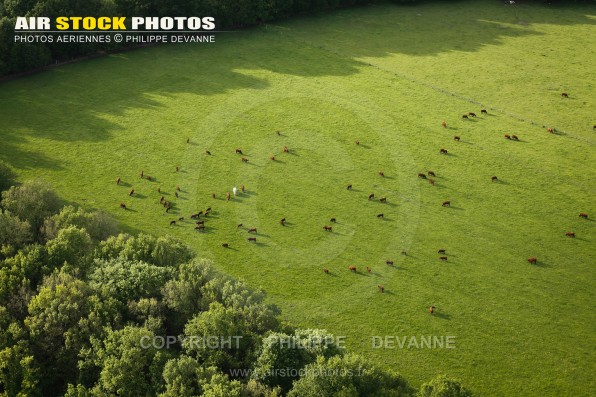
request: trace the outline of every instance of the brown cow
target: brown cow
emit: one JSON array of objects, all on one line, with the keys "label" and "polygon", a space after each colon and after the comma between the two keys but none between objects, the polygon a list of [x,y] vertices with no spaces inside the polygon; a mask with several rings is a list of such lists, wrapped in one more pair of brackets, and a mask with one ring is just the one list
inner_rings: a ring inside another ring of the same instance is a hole
[{"label": "brown cow", "polygon": [[433,178],[429,178],[428,181],[430,184],[434,186],[435,184],[435,180]]},{"label": "brown cow", "polygon": [[384,262],[388,265],[393,266],[394,264],[395,263],[391,260],[387,260]]},{"label": "brown cow", "polygon": [[191,214],[190,217],[191,219],[195,219],[199,218],[200,215],[197,213],[195,214]]},{"label": "brown cow", "polygon": [[247,241],[252,242],[256,242],[257,240],[257,238],[255,237],[251,237],[247,238]]},{"label": "brown cow", "polygon": [[588,215],[587,213],[583,213],[583,212],[579,214],[579,217],[584,219],[588,219]]},{"label": "brown cow", "polygon": [[143,178],[144,176],[144,171],[142,170],[140,174],[140,177]]},{"label": "brown cow", "polygon": [[241,161],[246,163],[249,162],[249,159],[245,157],[243,157],[242,156]]},{"label": "brown cow", "polygon": [[175,197],[178,198],[179,196],[178,192],[175,192]]},{"label": "brown cow", "polygon": [[183,217],[179,217],[178,221],[184,221],[185,218]]},{"label": "brown cow", "polygon": [[240,148],[236,148],[235,151],[236,154],[240,154],[242,155],[243,153],[241,149]]},{"label": "brown cow", "polygon": [[352,190],[352,184],[351,184],[347,186],[347,190]]},{"label": "brown cow", "polygon": [[207,150],[204,152],[208,155],[211,155],[211,152],[208,150]]},{"label": "brown cow", "polygon": [[336,218],[332,218],[331,217],[330,222],[335,223],[336,223]]},{"label": "brown cow", "polygon": [[280,224],[283,226],[285,226],[286,218],[282,218],[280,221]]},{"label": "brown cow", "polygon": [[446,250],[444,249],[439,249],[438,252],[438,254],[446,254]]},{"label": "brown cow", "polygon": [[158,194],[159,193],[161,193],[161,190],[159,186],[157,189]]},{"label": "brown cow", "polygon": [[375,196],[374,193],[372,193],[368,196],[368,200],[370,200],[374,199]]},{"label": "brown cow", "polygon": [[216,194],[214,193],[211,194],[211,195],[214,200],[216,198]]},{"label": "brown cow", "polygon": [[454,136],[454,140],[456,141],[460,141],[460,137],[458,136]]},{"label": "brown cow", "polygon": [[378,285],[378,287],[381,293],[384,293],[385,287],[382,285]]},{"label": "brown cow", "polygon": [[371,268],[367,266],[366,269],[368,273],[371,273],[372,269]]},{"label": "brown cow", "polygon": [[384,214],[382,213],[378,214],[375,216],[378,218],[384,218]]},{"label": "brown cow", "polygon": [[498,181],[498,177],[496,176],[492,176],[491,178],[492,182],[494,182]]},{"label": "brown cow", "polygon": [[511,139],[517,141],[519,141],[519,139],[517,135],[511,135]]},{"label": "brown cow", "polygon": [[229,244],[227,243],[223,243],[221,244],[223,248],[229,248]]},{"label": "brown cow", "polygon": [[281,136],[281,131],[277,130],[276,133],[278,136]]},{"label": "brown cow", "polygon": [[432,171],[430,170],[427,172],[429,176],[436,177],[435,173]]},{"label": "brown cow", "polygon": [[116,184],[119,185],[121,181],[121,179],[119,176],[116,181]]},{"label": "brown cow", "polygon": [[441,256],[439,259],[442,261],[447,261],[448,258],[445,256]]},{"label": "brown cow", "polygon": [[176,225],[176,221],[175,220],[171,220],[173,221],[170,221],[169,225],[172,226],[172,225]]},{"label": "brown cow", "polygon": [[328,231],[332,231],[332,227],[330,226],[323,226],[323,230]]},{"label": "brown cow", "polygon": [[125,203],[124,203],[120,203],[120,208],[125,209],[126,211],[127,207]]},{"label": "brown cow", "polygon": [[176,166],[176,172],[179,172],[179,166]]},{"label": "brown cow", "polygon": [[510,140],[511,138],[512,137],[508,134],[506,134],[504,135],[505,139]]},{"label": "brown cow", "polygon": [[203,220],[199,220],[201,221],[196,221],[196,224],[199,225],[204,225],[205,223],[205,221]]},{"label": "brown cow", "polygon": [[237,228],[243,227],[243,224],[241,223],[237,225]]},{"label": "brown cow", "polygon": [[568,98],[569,97],[568,93],[564,92],[560,94],[562,95],[561,96],[565,98]]},{"label": "brown cow", "polygon": [[180,192],[181,190],[182,189],[178,186],[175,188],[177,189],[175,190]]},{"label": "brown cow", "polygon": [[275,159],[274,155],[272,155],[268,158],[272,161],[275,161]]},{"label": "brown cow", "polygon": [[441,148],[440,150],[440,154],[448,154],[448,153],[447,149]]},{"label": "brown cow", "polygon": [[442,206],[446,207],[450,206],[450,201],[444,201],[442,204]]},{"label": "brown cow", "polygon": [[570,237],[575,238],[576,236],[574,232],[567,232],[564,234],[568,237]]},{"label": "brown cow", "polygon": [[228,202],[231,198],[231,196],[229,192],[226,192],[226,199]]},{"label": "brown cow", "polygon": [[468,112],[469,116],[476,117],[478,116],[473,112],[469,112],[469,114]]},{"label": "brown cow", "polygon": [[288,147],[284,145],[283,150],[284,153],[289,153],[289,151]]},{"label": "brown cow", "polygon": [[356,145],[360,145],[360,141],[358,140],[356,140],[355,143]]},{"label": "brown cow", "polygon": [[403,250],[401,252],[402,255],[407,256],[407,251]]},{"label": "brown cow", "polygon": [[153,181],[153,178],[151,176],[147,175],[145,178],[149,181]]},{"label": "brown cow", "polygon": [[348,269],[353,272],[356,272],[357,270],[356,266],[351,265],[347,267],[349,268]]},{"label": "brown cow", "polygon": [[468,119],[468,115],[462,115],[462,119]]},{"label": "brown cow", "polygon": [[426,179],[426,175],[423,173],[418,173],[418,177],[422,179]]},{"label": "brown cow", "polygon": [[133,196],[134,192],[134,189],[131,189],[130,193],[129,191],[129,196]]},{"label": "brown cow", "polygon": [[378,200],[381,202],[384,203],[388,202],[387,201],[386,197],[382,197]]},{"label": "brown cow", "polygon": [[430,306],[429,308],[429,312],[432,316],[433,315],[435,310],[435,306]]},{"label": "brown cow", "polygon": [[325,268],[323,270],[324,273],[329,274],[329,269]]},{"label": "brown cow", "polygon": [[481,114],[488,114],[487,110],[485,109],[481,109]]},{"label": "brown cow", "polygon": [[550,127],[548,129],[547,127],[547,132],[552,133],[554,133],[554,129]]},{"label": "brown cow", "polygon": [[381,171],[377,174],[379,174],[379,176],[384,177],[385,176],[383,171]]},{"label": "brown cow", "polygon": [[444,121],[443,120],[441,124],[443,128],[447,128],[447,123]]},{"label": "brown cow", "polygon": [[240,191],[244,193],[245,191],[245,185],[241,185],[240,189],[242,190]]},{"label": "brown cow", "polygon": [[161,196],[160,203],[162,203],[163,204],[165,200],[165,196]]},{"label": "brown cow", "polygon": [[190,138],[187,138],[186,144],[187,142],[187,144],[190,143]]},{"label": "brown cow", "polygon": [[257,233],[257,228],[249,228],[247,232],[250,233]]},{"label": "brown cow", "polygon": [[204,231],[205,229],[205,225],[197,225],[195,228],[195,230],[200,231]]},{"label": "brown cow", "polygon": [[536,264],[537,262],[537,258],[535,257],[530,257],[532,258],[528,258],[527,261],[531,264]]}]

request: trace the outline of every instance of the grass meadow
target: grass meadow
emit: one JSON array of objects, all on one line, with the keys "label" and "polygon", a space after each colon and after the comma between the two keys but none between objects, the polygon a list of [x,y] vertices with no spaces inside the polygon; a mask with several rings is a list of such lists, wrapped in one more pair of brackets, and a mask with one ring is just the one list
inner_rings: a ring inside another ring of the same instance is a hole
[{"label": "grass meadow", "polygon": [[[347,347],[401,373],[416,386],[442,372],[458,379],[480,396],[590,396],[594,389],[596,318],[592,305],[595,295],[596,232],[593,219],[579,219],[580,211],[596,218],[595,130],[596,116],[596,8],[587,6],[504,5],[496,0],[403,6],[383,3],[265,25],[258,28],[218,35],[215,44],[182,44],[145,48],[61,67],[0,85],[0,158],[14,167],[21,179],[47,179],[65,200],[109,212],[131,233],[170,234],[187,242],[200,256],[211,258],[218,269],[267,292],[269,301],[283,309],[283,318],[299,327],[322,328],[346,337]],[[374,336],[455,335],[456,349],[371,349]],[[212,206],[205,233],[196,232],[188,215]],[[257,244],[246,242],[249,234],[237,224],[257,228]],[[227,203],[225,193],[244,184],[246,191]],[[436,173],[434,186],[416,176],[430,169]],[[162,194],[174,205],[169,214],[158,204]],[[338,219],[331,233],[322,230],[332,216]],[[240,147],[250,162],[243,163],[233,149]],[[438,248],[446,249],[448,262],[439,261]],[[474,111],[479,117],[463,120],[460,115]],[[516,134],[520,141],[506,140],[503,134]],[[187,219],[169,227],[169,221],[182,216]],[[437,306],[436,316],[427,313],[430,305]],[[537,265],[528,264],[528,257],[538,257]],[[358,273],[348,272],[348,265],[357,265]],[[155,180],[140,179],[141,170]],[[118,208],[122,201],[131,209]]]}]

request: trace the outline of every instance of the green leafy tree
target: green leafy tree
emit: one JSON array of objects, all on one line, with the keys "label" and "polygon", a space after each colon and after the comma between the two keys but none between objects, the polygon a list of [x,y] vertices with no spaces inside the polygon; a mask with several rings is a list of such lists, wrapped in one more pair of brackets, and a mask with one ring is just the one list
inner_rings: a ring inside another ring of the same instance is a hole
[{"label": "green leafy tree", "polygon": [[0,350],[0,389],[2,396],[11,397],[41,397],[43,394],[39,387],[39,381],[40,373],[39,369],[36,365],[36,361],[33,356],[24,343],[20,343]]},{"label": "green leafy tree", "polygon": [[[0,160],[0,192],[8,189],[15,184],[16,175],[14,171],[4,162]],[[2,22],[0,22],[0,30],[1,28]],[[1,65],[0,67],[0,75],[1,73]],[[2,13],[0,11],[0,16]]]},{"label": "green leafy tree", "polygon": [[48,183],[38,180],[24,182],[21,186],[12,186],[9,190],[2,192],[2,200],[0,204],[2,207],[21,219],[28,221],[32,228],[33,233],[37,234],[45,218],[54,214],[61,208],[61,201]]},{"label": "green leafy tree", "polygon": [[106,213],[101,211],[91,212],[87,212],[83,209],[79,207],[70,206],[66,206],[61,209],[59,213],[45,219],[42,229],[45,240],[50,240],[55,238],[60,230],[70,226],[75,226],[79,228],[85,229],[92,239],[98,241],[103,240],[110,236],[117,234],[117,229],[115,221]]},{"label": "green leafy tree", "polygon": [[471,397],[472,393],[461,385],[459,381],[449,378],[445,375],[441,375],[422,385],[419,394],[420,397]]},{"label": "green leafy tree", "polygon": [[178,358],[169,360],[164,367],[163,376],[165,383],[165,392],[159,395],[161,397],[192,397],[200,395],[201,388],[199,380],[199,376],[201,367],[195,359],[188,356],[183,355]]},{"label": "green leafy tree", "polygon": [[49,258],[49,263],[54,267],[59,267],[65,263],[84,272],[87,271],[91,261],[93,243],[89,235],[84,229],[80,229],[75,226],[69,226],[58,231],[58,235],[53,239],[47,242],[46,247]]},{"label": "green leafy tree", "polygon": [[355,354],[347,354],[343,356],[333,356],[327,359],[319,355],[315,363],[307,365],[303,370],[303,376],[295,382],[293,387],[287,397],[340,397],[355,396],[398,397],[411,395],[412,391],[402,377],[389,371],[385,371],[368,362],[360,356]]}]

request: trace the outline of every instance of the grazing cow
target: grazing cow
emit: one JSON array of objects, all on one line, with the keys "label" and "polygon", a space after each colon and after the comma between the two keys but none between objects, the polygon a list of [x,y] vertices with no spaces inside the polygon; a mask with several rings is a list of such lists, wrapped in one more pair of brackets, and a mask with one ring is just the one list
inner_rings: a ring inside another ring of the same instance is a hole
[{"label": "grazing cow", "polygon": [[172,207],[168,206],[166,208],[166,213],[168,213],[171,208]]},{"label": "grazing cow", "polygon": [[429,170],[428,173],[429,176],[436,177],[435,173],[434,172]]},{"label": "grazing cow", "polygon": [[228,202],[231,198],[231,196],[229,192],[226,192],[226,198]]},{"label": "grazing cow", "polygon": [[520,139],[516,136],[518,135],[511,135],[511,139],[517,141]]},{"label": "grazing cow", "polygon": [[433,187],[435,184],[435,180],[433,178],[429,178],[428,181]]},{"label": "grazing cow", "polygon": [[579,214],[579,217],[584,219],[588,219],[588,215],[587,213],[583,213],[583,212]]},{"label": "grazing cow", "polygon": [[176,172],[179,172],[179,166],[176,166]]},{"label": "grazing cow", "polygon": [[182,189],[178,186],[175,188],[177,189],[175,190],[180,192],[181,190]]},{"label": "grazing cow", "polygon": [[385,176],[383,171],[381,171],[377,174],[379,174],[379,176],[384,177]]},{"label": "grazing cow", "polygon": [[505,139],[510,140],[511,138],[512,137],[508,134],[506,134],[504,135]]},{"label": "grazing cow", "polygon": [[163,196],[161,196],[160,203],[162,203],[163,204],[165,200],[165,197]]},{"label": "grazing cow", "polygon": [[268,158],[272,161],[275,161],[275,159],[274,155],[272,155]]},{"label": "grazing cow", "polygon": [[211,194],[211,195],[214,200],[216,198],[216,194],[214,193]]},{"label": "grazing cow", "polygon": [[596,130],[596,123],[594,126],[593,124],[593,129]]},{"label": "grazing cow", "polygon": [[432,316],[433,315],[435,310],[435,306],[430,306],[429,308],[429,312]]},{"label": "grazing cow", "polygon": [[161,190],[159,186],[157,189],[158,194],[159,193],[161,193]]},{"label": "grazing cow", "polygon": [[401,253],[402,255],[407,256],[407,252],[404,250],[402,250]]},{"label": "grazing cow", "polygon": [[243,224],[241,223],[237,225],[237,228],[243,227]]},{"label": "grazing cow", "polygon": [[143,178],[144,176],[144,171],[142,170],[140,174],[140,177]]},{"label": "grazing cow", "polygon": [[447,149],[441,148],[440,150],[440,154],[448,154],[448,153]]},{"label": "grazing cow", "polygon": [[196,225],[204,225],[205,223],[205,221],[203,220],[199,220],[201,221],[196,221]]},{"label": "grazing cow", "polygon": [[385,264],[386,263],[388,265],[393,266],[394,262],[391,260],[386,260]]},{"label": "grazing cow", "polygon": [[468,119],[468,115],[462,115],[462,119]]},{"label": "grazing cow", "polygon": [[370,200],[374,199],[375,196],[374,193],[372,193],[368,196],[368,200]]},{"label": "grazing cow", "polygon": [[242,156],[241,161],[246,163],[249,162],[249,159],[245,157],[243,157]]},{"label": "grazing cow", "polygon": [[240,148],[236,148],[235,151],[236,154],[240,154],[242,155],[243,153],[241,149]]},{"label": "grazing cow", "polygon": [[127,207],[125,203],[124,203],[120,203],[120,208],[125,209],[126,211]]},{"label": "grazing cow", "polygon": [[442,261],[447,261],[448,258],[445,256],[441,256],[439,259]]},{"label": "grazing cow", "polygon": [[488,114],[487,110],[485,109],[481,109],[481,114]]},{"label": "grazing cow", "polygon": [[205,225],[197,225],[195,228],[195,230],[200,231],[204,231],[205,229]]},{"label": "grazing cow", "polygon": [[235,187],[234,186],[232,190],[234,197],[237,195],[237,188]]},{"label": "grazing cow", "polygon": [[576,238],[574,237],[576,237],[574,232],[567,232],[564,234],[568,237]]},{"label": "grazing cow", "polygon": [[192,219],[197,219],[199,218],[199,214],[191,214],[190,217]]},{"label": "grazing cow", "polygon": [[281,131],[277,130],[276,133],[278,136],[281,136]]},{"label": "grazing cow", "polygon": [[547,132],[552,133],[554,133],[554,129],[549,127],[548,129],[547,127]]},{"label": "grazing cow", "polygon": [[129,196],[133,196],[134,192],[134,189],[131,189],[130,193],[129,191]]},{"label": "grazing cow", "polygon": [[387,201],[386,197],[381,197],[380,200],[380,202],[384,203],[388,202]]},{"label": "grazing cow", "polygon": [[248,231],[248,233],[257,233],[257,228],[249,228]]},{"label": "grazing cow", "polygon": [[447,123],[444,121],[443,120],[441,124],[443,128],[447,128]]},{"label": "grazing cow", "polygon": [[328,231],[332,231],[332,227],[330,226],[323,226],[323,230]]},{"label": "grazing cow", "polygon": [[569,97],[568,93],[564,92],[560,94],[562,95],[561,96],[565,98],[568,98]]},{"label": "grazing cow", "polygon": [[210,207],[209,207],[204,211],[209,212],[213,209]]},{"label": "grazing cow", "polygon": [[153,178],[151,176],[147,175],[146,178],[148,181],[153,181]]},{"label": "grazing cow", "polygon": [[282,218],[280,221],[280,224],[283,226],[285,226],[286,218]]},{"label": "grazing cow", "polygon": [[325,268],[323,270],[324,273],[329,274],[329,269]]},{"label": "grazing cow", "polygon": [[460,137],[458,136],[454,136],[454,140],[456,141],[460,141]]},{"label": "grazing cow", "polygon": [[442,206],[446,207],[450,206],[450,201],[444,201],[442,204]]},{"label": "grazing cow", "polygon": [[384,293],[385,287],[382,285],[378,285],[378,287],[381,293]]},{"label": "grazing cow", "polygon": [[347,190],[352,190],[352,184],[351,184],[347,186]]},{"label": "grazing cow", "polygon": [[121,181],[121,179],[119,176],[116,181],[116,184],[119,185]]},{"label": "grazing cow", "polygon": [[438,254],[446,254],[446,250],[444,249],[439,249],[438,252]]},{"label": "grazing cow", "polygon": [[283,150],[284,153],[289,153],[289,151],[288,147],[284,145]]},{"label": "grazing cow", "polygon": [[356,266],[351,265],[347,267],[349,268],[348,269],[353,272],[356,272],[357,270]]},{"label": "grazing cow", "polygon": [[472,117],[477,117],[477,115],[473,112],[469,112],[468,115]]},{"label": "grazing cow", "polygon": [[187,144],[190,143],[190,138],[187,138],[186,144],[187,142]]},{"label": "grazing cow", "polygon": [[175,197],[178,198],[179,196],[178,192],[175,192]]},{"label": "grazing cow", "polygon": [[251,237],[247,238],[247,241],[252,242],[256,242],[257,240],[257,238],[255,237]]},{"label": "grazing cow", "polygon": [[384,218],[384,214],[382,213],[378,214],[375,216],[378,218]]},{"label": "grazing cow", "polygon": [[[332,218],[331,217],[330,222],[335,223],[336,223],[336,218]],[[587,219],[587,214],[586,217]]]},{"label": "grazing cow", "polygon": [[176,225],[176,221],[175,220],[171,220],[173,221],[170,221],[169,225],[172,226],[172,225]]},{"label": "grazing cow", "polygon": [[492,182],[494,182],[498,181],[498,177],[496,176],[492,176],[491,178]]},{"label": "grazing cow", "polygon": [[207,150],[204,152],[208,155],[211,155],[211,152],[208,150]]},{"label": "grazing cow", "polygon": [[185,218],[183,217],[179,217],[178,221],[184,221]]},{"label": "grazing cow", "polygon": [[358,140],[355,141],[356,145],[360,145],[360,141]]},{"label": "grazing cow", "polygon": [[371,268],[367,266],[366,269],[368,273],[371,273],[372,269]]},{"label": "grazing cow", "polygon": [[531,264],[536,264],[537,262],[537,258],[535,257],[530,257],[532,258],[528,258],[527,261]]},{"label": "grazing cow", "polygon": [[240,189],[242,190],[240,191],[244,193],[245,191],[245,185],[241,185]]},{"label": "grazing cow", "polygon": [[229,248],[229,244],[227,243],[223,243],[220,245],[224,248]]}]

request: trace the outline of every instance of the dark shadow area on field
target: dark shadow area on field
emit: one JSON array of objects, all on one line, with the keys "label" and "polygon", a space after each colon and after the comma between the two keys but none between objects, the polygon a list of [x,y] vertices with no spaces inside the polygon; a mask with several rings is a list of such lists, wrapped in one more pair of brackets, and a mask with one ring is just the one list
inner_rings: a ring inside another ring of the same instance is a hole
[{"label": "dark shadow area on field", "polygon": [[389,295],[395,295],[395,293],[389,290],[385,289],[383,293]]},{"label": "dark shadow area on field", "polygon": [[553,266],[546,262],[544,262],[539,260],[537,263],[533,264],[533,266],[543,268],[550,268]]},{"label": "dark shadow area on field", "polygon": [[448,314],[440,312],[436,312],[432,315],[435,317],[445,320],[450,320],[451,318],[452,317]]},{"label": "dark shadow area on field", "polygon": [[368,64],[354,59],[366,57],[378,58],[400,53],[415,56],[437,55],[447,52],[473,52],[490,45],[500,45],[503,38],[543,35],[533,28],[533,24],[574,25],[595,25],[596,21],[588,16],[594,10],[587,5],[550,6],[538,3],[510,6],[497,2],[453,2],[447,7],[439,1],[410,6],[385,3],[344,9],[272,24],[218,36],[218,46],[170,45],[150,47],[67,65],[36,75],[3,83],[0,92],[0,127],[1,133],[0,159],[17,169],[61,169],[62,163],[60,157],[25,149],[29,137],[65,142],[107,142],[126,128],[104,116],[123,116],[133,110],[165,111],[160,98],[189,94],[204,97],[218,95],[240,89],[262,90],[270,87],[267,79],[248,75],[245,71],[269,71],[273,73],[304,77],[334,76],[345,77],[357,74]]}]

